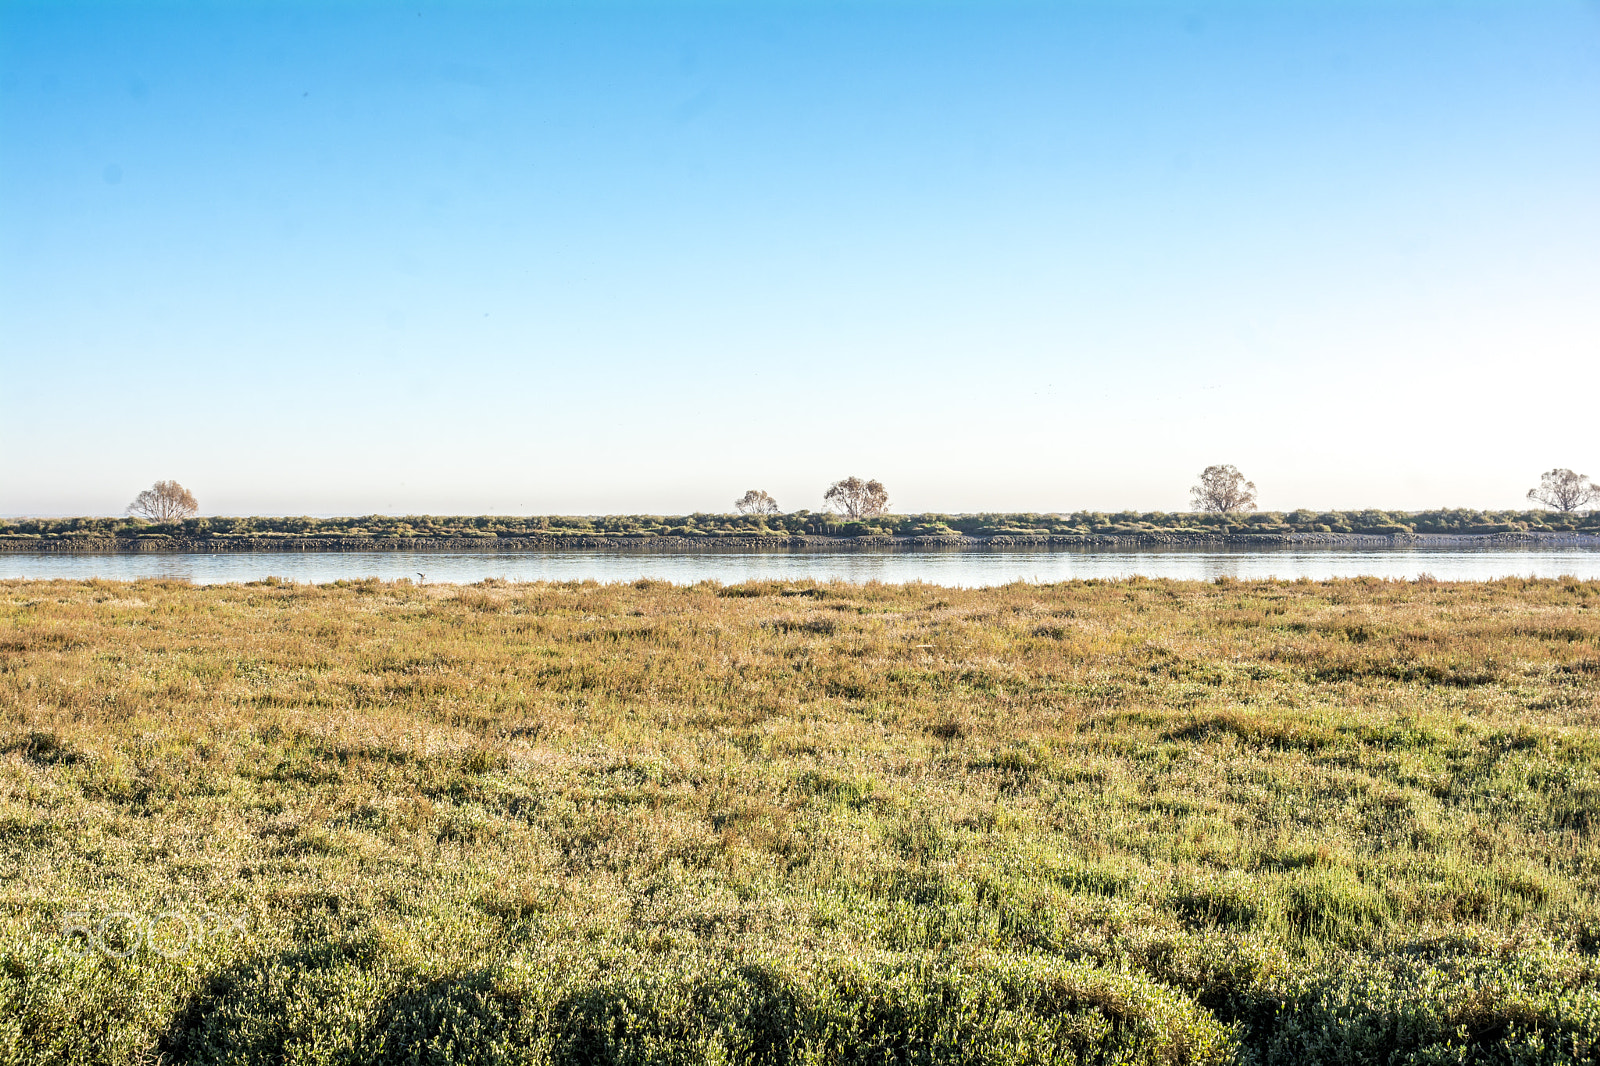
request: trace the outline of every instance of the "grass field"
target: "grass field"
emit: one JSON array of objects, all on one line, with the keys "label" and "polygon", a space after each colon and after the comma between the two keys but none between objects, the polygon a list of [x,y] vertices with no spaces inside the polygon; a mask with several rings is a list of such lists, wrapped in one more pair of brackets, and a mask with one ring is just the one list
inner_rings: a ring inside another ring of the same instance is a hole
[{"label": "grass field", "polygon": [[925,586],[276,585],[191,587],[169,583],[0,583],[0,1062],[1129,1063],[1600,1062],[1600,582],[1188,583],[1133,580],[961,591]]}]

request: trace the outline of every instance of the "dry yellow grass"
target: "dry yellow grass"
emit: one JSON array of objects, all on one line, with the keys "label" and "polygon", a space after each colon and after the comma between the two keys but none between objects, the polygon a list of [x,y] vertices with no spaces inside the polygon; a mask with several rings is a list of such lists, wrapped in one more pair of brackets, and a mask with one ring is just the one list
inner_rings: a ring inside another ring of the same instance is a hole
[{"label": "dry yellow grass", "polygon": [[[367,1061],[430,1045],[440,1061],[467,1060],[466,1041],[527,1061],[860,1061],[942,1047],[968,1061],[1422,1060],[1489,1054],[1521,1061],[1594,1061],[1599,1020],[1600,583],[1189,583],[1134,580],[960,591],[927,586],[759,585],[188,586],[155,582],[0,583],[0,898],[4,901],[1,1044],[19,1061]],[[67,913],[123,916],[96,927],[100,948],[62,930]],[[211,922],[198,938],[172,914]]]}]

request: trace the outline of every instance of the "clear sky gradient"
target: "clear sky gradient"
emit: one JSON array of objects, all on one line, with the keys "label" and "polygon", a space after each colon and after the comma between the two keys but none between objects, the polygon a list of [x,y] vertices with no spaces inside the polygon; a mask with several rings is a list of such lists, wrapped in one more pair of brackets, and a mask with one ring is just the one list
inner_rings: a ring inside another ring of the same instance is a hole
[{"label": "clear sky gradient", "polygon": [[182,480],[210,513],[562,513],[722,511],[747,487],[768,488],[786,509],[817,508],[826,483],[851,472],[884,480],[898,511],[1181,509],[1202,466],[1231,461],[1259,484],[1263,507],[1512,507],[1552,465],[1600,472],[1600,3],[1143,3],[88,3],[0,1],[0,514],[115,513],[157,477]]}]

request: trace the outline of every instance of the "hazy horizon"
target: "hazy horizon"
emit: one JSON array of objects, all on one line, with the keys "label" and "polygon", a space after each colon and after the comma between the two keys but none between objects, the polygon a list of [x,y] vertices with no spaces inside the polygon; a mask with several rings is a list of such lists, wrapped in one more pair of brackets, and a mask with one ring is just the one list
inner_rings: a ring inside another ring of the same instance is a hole
[{"label": "hazy horizon", "polygon": [[[602,518],[640,516],[683,517],[697,514],[718,515],[737,515],[735,507],[671,511],[517,512],[372,511],[364,512],[221,512],[208,510],[202,506],[196,513],[196,518],[291,518],[342,519],[366,517],[501,517],[505,518],[542,517]],[[983,511],[954,511],[947,509],[911,511],[891,506],[886,515],[940,514],[957,517],[985,514],[1027,514],[1068,516],[1085,513],[1118,514],[1209,514],[1189,507],[1162,509],[1146,508],[1126,508],[1115,510],[1100,508],[1059,508],[1041,511],[1023,511],[1016,509],[995,509]],[[1409,509],[1397,508],[1372,508],[1346,509],[1346,513],[1362,510],[1376,510],[1396,515],[1455,510],[1485,512],[1505,511],[1559,513],[1532,501],[1524,500],[1517,506],[1500,508],[1446,507]],[[115,512],[0,513],[0,520],[14,521],[77,518],[94,519],[145,518],[120,510]],[[1242,519],[1252,513],[1338,512],[1337,508],[1259,506],[1252,511],[1237,512]],[[784,507],[778,514],[792,514],[803,511],[818,514],[832,513],[820,499],[815,507]],[[1580,507],[1576,513],[1589,514],[1600,508]]]},{"label": "hazy horizon", "polygon": [[849,473],[883,480],[897,512],[1181,511],[1203,466],[1232,462],[1259,486],[1261,509],[1513,509],[1552,466],[1600,476],[1594,413],[1600,369],[1600,11],[1596,3],[862,3],[227,4],[9,3],[0,16],[0,514],[114,515],[156,478],[182,481],[211,515],[720,513],[748,487],[770,490],[786,510],[819,509],[826,484]]}]

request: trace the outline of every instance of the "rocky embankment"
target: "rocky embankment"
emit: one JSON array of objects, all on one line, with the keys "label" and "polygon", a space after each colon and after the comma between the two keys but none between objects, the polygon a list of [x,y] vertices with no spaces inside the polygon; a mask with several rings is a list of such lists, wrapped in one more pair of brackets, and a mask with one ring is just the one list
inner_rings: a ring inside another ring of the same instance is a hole
[{"label": "rocky embankment", "polygon": [[184,538],[164,536],[118,537],[73,536],[47,537],[0,535],[0,552],[132,553],[221,553],[288,552],[317,553],[438,551],[449,552],[492,552],[574,550],[684,553],[733,550],[850,551],[875,550],[987,550],[1025,548],[1129,549],[1152,548],[1499,548],[1582,547],[1600,549],[1600,535],[1577,533],[1414,534],[1382,535],[1323,533],[1246,533],[1224,534],[1146,532],[1129,534],[948,536],[872,536],[848,538],[813,535],[779,536],[708,536],[700,537],[587,535],[523,537],[438,537],[412,538],[301,536]]}]

